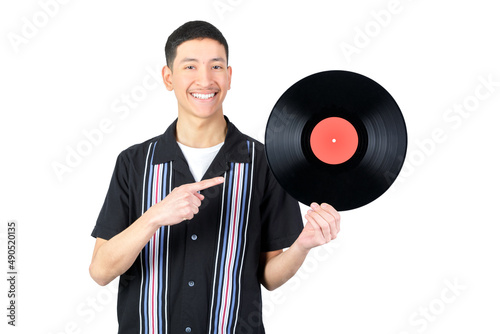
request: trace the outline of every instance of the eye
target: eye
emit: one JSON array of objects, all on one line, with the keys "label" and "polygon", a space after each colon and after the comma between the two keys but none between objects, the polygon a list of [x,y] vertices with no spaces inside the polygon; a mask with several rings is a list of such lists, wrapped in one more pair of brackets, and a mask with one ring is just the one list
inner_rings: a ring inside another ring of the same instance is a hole
[{"label": "eye", "polygon": [[192,65],[189,65],[185,66],[185,69],[192,69],[196,68]]},{"label": "eye", "polygon": [[220,69],[222,69],[222,66],[218,65],[215,65],[211,68],[219,70]]}]

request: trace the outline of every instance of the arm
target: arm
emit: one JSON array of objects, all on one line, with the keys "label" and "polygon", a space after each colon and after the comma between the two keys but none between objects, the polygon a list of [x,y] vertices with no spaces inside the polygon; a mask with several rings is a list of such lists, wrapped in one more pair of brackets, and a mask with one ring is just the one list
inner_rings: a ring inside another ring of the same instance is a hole
[{"label": "arm", "polygon": [[321,206],[315,203],[311,203],[311,208],[305,216],[307,222],[302,232],[290,248],[285,251],[280,250],[261,254],[261,282],[264,287],[269,290],[273,290],[281,286],[294,276],[304,261],[307,255],[311,249],[317,246],[325,244],[336,238],[340,228],[340,216],[336,210],[330,205],[323,203]]},{"label": "arm", "polygon": [[177,224],[187,219],[191,219],[198,211],[204,196],[197,192],[224,182],[222,177],[215,178],[181,186],[175,189],[160,202],[154,205],[132,224],[126,229],[109,240],[97,238],[89,270],[91,277],[100,285],[106,285],[130,268],[141,251],[155,233],[159,227],[164,226]]}]

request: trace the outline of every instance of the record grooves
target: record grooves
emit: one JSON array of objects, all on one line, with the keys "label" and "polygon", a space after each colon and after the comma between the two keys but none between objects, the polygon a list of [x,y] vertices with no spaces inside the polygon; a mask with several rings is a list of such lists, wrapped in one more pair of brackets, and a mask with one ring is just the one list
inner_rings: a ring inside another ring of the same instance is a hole
[{"label": "record grooves", "polygon": [[278,100],[272,111],[267,124],[265,139],[266,156],[271,170],[282,187],[297,200],[307,205],[313,202],[330,203],[339,211],[353,209],[367,204],[382,195],[391,185],[401,169],[407,149],[407,134],[404,119],[398,106],[390,94],[375,81],[356,73],[345,71],[327,71],[314,74],[299,81],[290,87]]}]

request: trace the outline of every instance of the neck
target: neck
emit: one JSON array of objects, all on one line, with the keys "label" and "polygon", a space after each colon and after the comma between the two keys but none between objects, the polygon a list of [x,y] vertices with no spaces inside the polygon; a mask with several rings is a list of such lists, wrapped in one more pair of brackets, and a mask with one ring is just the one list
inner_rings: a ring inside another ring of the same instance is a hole
[{"label": "neck", "polygon": [[176,133],[177,141],[187,146],[197,148],[202,148],[211,147],[224,142],[227,129],[227,125],[222,113],[220,116],[207,119],[202,119],[183,115],[179,115],[176,127]]}]

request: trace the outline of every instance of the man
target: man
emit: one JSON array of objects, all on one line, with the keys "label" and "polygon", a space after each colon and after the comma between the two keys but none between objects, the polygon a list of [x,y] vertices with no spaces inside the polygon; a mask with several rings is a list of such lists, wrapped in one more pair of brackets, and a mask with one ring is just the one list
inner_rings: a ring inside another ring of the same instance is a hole
[{"label": "man", "polygon": [[279,287],[296,273],[311,248],[324,244],[334,239],[339,231],[340,216],[330,205],[313,203],[305,216],[307,223],[303,225],[298,205],[279,185],[268,168],[262,144],[239,132],[223,113],[222,103],[231,85],[232,68],[228,65],[228,45],[219,30],[207,22],[193,21],[185,24],[172,33],[165,47],[167,63],[162,72],[166,89],[174,91],[178,104],[178,119],[161,135],[127,149],[119,155],[105,201],[92,234],[97,239],[89,272],[99,285],[105,285],[121,275],[118,297],[119,333],[263,333],[260,284],[270,290]]}]

